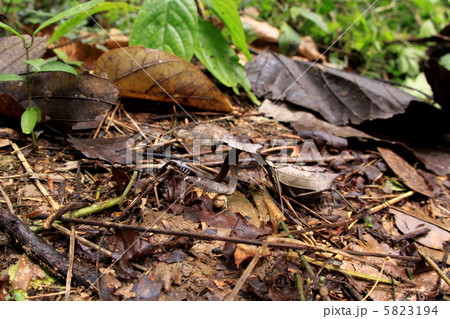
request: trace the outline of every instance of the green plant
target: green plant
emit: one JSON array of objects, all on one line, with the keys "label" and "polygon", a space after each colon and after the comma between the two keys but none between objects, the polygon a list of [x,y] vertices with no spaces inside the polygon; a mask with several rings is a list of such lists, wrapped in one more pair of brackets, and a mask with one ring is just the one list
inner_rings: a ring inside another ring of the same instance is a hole
[{"label": "green plant", "polygon": [[59,71],[71,73],[77,76],[76,70],[67,64],[57,61],[56,58],[47,60],[39,59],[29,60],[29,51],[33,44],[35,36],[44,28],[52,24],[90,9],[104,1],[105,0],[93,0],[83,4],[75,6],[58,14],[42,23],[33,33],[31,36],[31,40],[27,43],[26,39],[16,30],[4,23],[0,22],[0,27],[7,30],[21,38],[25,52],[26,59],[22,62],[26,63],[26,74],[25,78],[17,74],[0,74],[0,81],[24,81],[28,96],[28,104],[26,109],[21,118],[21,123],[22,131],[26,134],[32,134],[33,147],[37,146],[34,131],[36,124],[40,122],[42,117],[41,108],[32,106],[31,93],[31,89],[33,84],[33,80],[36,74],[40,72],[52,72]]},{"label": "green plant", "polygon": [[[259,104],[259,102],[251,91],[251,87],[243,67],[240,63],[237,55],[223,35],[215,26],[205,19],[198,17],[196,0],[146,0],[136,18],[130,34],[130,45],[142,45],[148,48],[160,49],[179,56],[188,61],[195,55],[218,80],[224,85],[232,88],[235,93],[239,94],[238,85],[242,86],[254,103]],[[237,1],[233,0],[204,0],[205,7],[210,15],[214,14],[224,25],[225,32],[231,39],[236,48],[241,51],[250,61],[251,57],[247,46],[245,33],[240,20]]]},{"label": "green plant", "polygon": [[327,53],[328,59],[336,65],[351,68],[368,77],[389,79],[399,82],[403,82],[415,79],[422,74],[421,70],[425,55],[426,45],[417,43],[408,43],[409,39],[415,37],[426,37],[436,34],[436,30],[441,30],[446,26],[450,18],[447,1],[435,0],[406,0],[402,1],[382,0],[351,0],[344,1],[322,0],[311,1],[305,0],[242,0],[241,7],[255,7],[260,11],[259,18],[278,28],[287,23],[301,36],[311,35],[322,51],[328,48],[335,40],[340,39]]}]

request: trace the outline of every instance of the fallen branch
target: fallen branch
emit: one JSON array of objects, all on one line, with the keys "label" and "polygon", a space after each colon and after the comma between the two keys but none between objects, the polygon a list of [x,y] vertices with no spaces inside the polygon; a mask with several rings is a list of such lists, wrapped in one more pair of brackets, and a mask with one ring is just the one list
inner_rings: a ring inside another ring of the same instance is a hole
[{"label": "fallen branch", "polygon": [[[45,265],[49,271],[63,278],[67,275],[69,261],[67,257],[59,253],[44,240],[43,238],[36,234],[17,217],[0,207],[0,230],[8,234],[12,238],[16,239],[24,248],[27,254]],[[73,270],[73,281],[88,288],[96,280],[95,273],[91,270],[77,263],[74,263]]]}]

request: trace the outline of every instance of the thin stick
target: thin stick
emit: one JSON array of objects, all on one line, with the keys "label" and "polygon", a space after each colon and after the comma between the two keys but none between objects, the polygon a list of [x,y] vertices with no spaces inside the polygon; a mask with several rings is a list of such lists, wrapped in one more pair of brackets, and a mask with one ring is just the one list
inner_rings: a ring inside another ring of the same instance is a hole
[{"label": "thin stick", "polygon": [[136,128],[141,135],[151,146],[152,142],[142,130],[140,127],[132,117],[123,109],[122,110],[124,113]]},{"label": "thin stick", "polygon": [[417,251],[422,258],[429,264],[444,281],[450,286],[450,280],[447,276],[433,260],[433,259],[428,256],[424,250],[415,243],[414,244],[415,246]]},{"label": "thin stick", "polygon": [[383,263],[382,268],[381,268],[379,276],[377,280],[374,284],[370,290],[367,294],[361,301],[365,301],[370,295],[378,284],[382,276],[385,265],[386,262],[388,258],[385,258],[384,262]]},{"label": "thin stick", "polygon": [[34,182],[37,187],[48,201],[54,210],[58,210],[59,206],[56,202],[50,195],[38,179],[32,177],[34,172],[33,171],[33,170],[18,146],[14,142],[10,142],[17,156],[26,170],[34,181]]},{"label": "thin stick", "polygon": [[[248,239],[236,237],[201,234],[183,231],[178,231],[156,228],[152,228],[148,229],[144,227],[128,225],[116,223],[85,219],[61,217],[58,221],[80,224],[97,226],[118,229],[131,230],[141,232],[160,234],[201,239],[206,240],[221,241],[246,244],[258,246],[262,246],[265,242],[258,240]],[[370,256],[382,258],[388,257],[398,259],[410,261],[416,261],[420,260],[420,257],[394,255],[389,254],[339,250],[330,248],[314,246],[306,244],[300,242],[295,244],[289,243],[271,242],[267,246],[283,249],[305,249],[318,250],[336,253],[364,256]],[[34,217],[44,219],[48,216],[45,214],[40,214]]]},{"label": "thin stick", "polygon": [[9,210],[12,214],[15,214],[15,212],[11,201],[8,195],[4,190],[0,182],[0,190],[4,198]]},{"label": "thin stick", "polygon": [[269,237],[258,250],[256,254],[241,276],[233,290],[225,299],[225,301],[233,301],[239,292],[243,285],[246,280],[253,270],[260,258],[263,251],[267,248],[269,241]]},{"label": "thin stick", "polygon": [[69,301],[70,296],[71,286],[73,271],[74,256],[75,248],[75,225],[72,225],[71,228],[70,236],[69,257],[69,262],[66,279],[66,288],[64,298],[65,301]]}]

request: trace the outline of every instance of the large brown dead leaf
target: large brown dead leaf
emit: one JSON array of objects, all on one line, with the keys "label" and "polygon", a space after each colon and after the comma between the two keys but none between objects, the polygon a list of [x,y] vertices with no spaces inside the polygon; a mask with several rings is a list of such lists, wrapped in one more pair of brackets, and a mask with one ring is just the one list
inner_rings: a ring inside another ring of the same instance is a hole
[{"label": "large brown dead leaf", "polygon": [[411,101],[416,100],[414,97],[388,84],[367,78],[359,75],[320,65],[291,59],[285,56],[266,51],[255,57],[245,68],[253,90],[256,96],[269,98],[274,100],[287,101],[319,113],[329,122],[336,125],[357,124],[369,120],[390,118],[396,114],[403,113]]},{"label": "large brown dead leaf", "polygon": [[141,46],[134,46],[120,49],[114,49],[102,55],[97,61],[96,74],[101,75],[107,75],[111,82],[119,88],[120,96],[132,98],[138,98],[169,102],[177,101],[178,103],[212,111],[227,112],[231,110],[231,104],[211,81],[197,67],[174,55],[163,51],[145,48]]},{"label": "large brown dead leaf", "polygon": [[424,180],[411,165],[402,158],[389,149],[378,147],[378,150],[385,161],[398,177],[399,176],[407,186],[416,191],[429,197],[434,197],[434,194],[430,190]]},{"label": "large brown dead leaf", "polygon": [[[4,37],[0,38],[0,73],[11,73],[20,74],[26,72],[26,65],[23,61],[26,57],[22,39],[16,36],[12,36],[8,37]],[[29,54],[28,59],[31,60],[39,58],[45,53],[48,44],[47,37],[35,37],[32,46],[29,50]],[[23,35],[27,44],[30,43],[30,35]]]},{"label": "large brown dead leaf", "polygon": [[[31,94],[32,103],[41,108],[47,120],[66,128],[77,129],[88,129],[97,127],[105,112],[109,110],[112,106],[116,104],[118,97],[118,90],[106,79],[88,74],[84,74],[77,77],[71,74],[63,72],[44,72],[36,74],[34,78]],[[0,93],[8,93],[23,105],[27,106],[28,102],[27,97],[27,93],[23,82],[13,81],[0,82]]]}]

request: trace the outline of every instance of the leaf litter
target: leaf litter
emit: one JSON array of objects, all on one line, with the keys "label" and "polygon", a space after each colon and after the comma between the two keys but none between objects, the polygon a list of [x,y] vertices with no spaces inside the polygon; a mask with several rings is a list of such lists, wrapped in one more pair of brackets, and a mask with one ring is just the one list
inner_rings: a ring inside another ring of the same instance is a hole
[{"label": "leaf litter", "polygon": [[[5,131],[0,170],[5,197],[12,201],[28,226],[39,227],[39,216],[44,217],[53,209],[46,200],[51,195],[63,207],[82,200],[97,208],[89,213],[89,207],[66,213],[60,220],[65,227],[71,215],[78,235],[74,256],[87,268],[100,271],[99,294],[77,282],[81,292],[72,294],[73,300],[225,300],[255,256],[260,257],[237,295],[237,300],[300,300],[298,280],[303,280],[305,300],[360,300],[367,295],[377,279],[381,279],[368,298],[374,300],[425,299],[436,300],[449,293],[449,286],[442,282],[438,288],[439,276],[417,256],[413,243],[428,246],[426,253],[440,264],[446,255],[450,204],[448,176],[429,174],[416,158],[400,156],[387,149],[394,145],[350,125],[403,113],[411,98],[391,87],[316,65],[312,71],[328,87],[326,92],[312,80],[307,92],[311,100],[302,100],[301,106],[312,109],[315,114],[266,101],[259,112],[249,109],[242,100],[238,109],[194,66],[159,51],[130,46],[126,51],[145,67],[143,71],[122,51],[111,50],[97,60],[96,75],[108,75],[109,80],[87,75],[80,76],[38,75],[34,100],[48,117],[37,152],[21,149],[33,172],[33,178],[44,185],[30,193],[26,188],[33,183],[20,160],[12,152],[12,140],[25,146],[27,142],[25,137]],[[267,65],[282,62],[281,69],[289,72],[310,66],[265,52],[246,67],[256,95],[277,99],[287,86]],[[208,193],[188,183],[187,175],[211,179],[218,175],[227,155],[233,147],[242,151],[236,160],[238,175],[237,190],[231,195]],[[193,114],[201,123],[193,125],[189,117],[179,121],[170,104],[151,102],[141,105],[125,98],[117,105],[118,97],[171,102],[145,72],[150,73],[179,103],[200,109]],[[65,255],[69,252],[67,236],[58,228],[38,233]],[[11,96],[2,96],[2,109],[24,100],[24,89],[6,82],[1,88]],[[7,254],[0,255],[0,274],[14,265],[19,247],[6,245]],[[356,86],[367,87],[358,91],[376,112],[363,113],[348,93]],[[264,161],[272,162],[281,188],[271,182],[267,170],[252,154],[259,154]],[[13,297],[6,283],[13,279],[1,276],[0,299]],[[137,148],[146,159],[138,164],[139,156],[126,157]],[[71,136],[55,134],[50,128],[63,127]],[[270,246],[258,255],[258,247],[268,240]],[[285,96],[287,101],[297,103],[294,91]],[[389,180],[401,184],[398,190],[387,187]],[[316,197],[301,197],[303,192],[316,191]],[[56,284],[63,290],[64,278],[58,277]],[[295,239],[284,239],[284,227]],[[290,165],[278,167],[282,158]],[[3,224],[2,231],[14,237]],[[130,138],[135,149],[127,149]],[[199,148],[194,140],[204,140]],[[209,111],[228,112],[227,116]],[[133,175],[134,168],[140,168],[139,174]],[[43,295],[40,300],[55,300]],[[333,103],[344,107],[330,108]],[[162,71],[161,64],[169,67]]]}]

